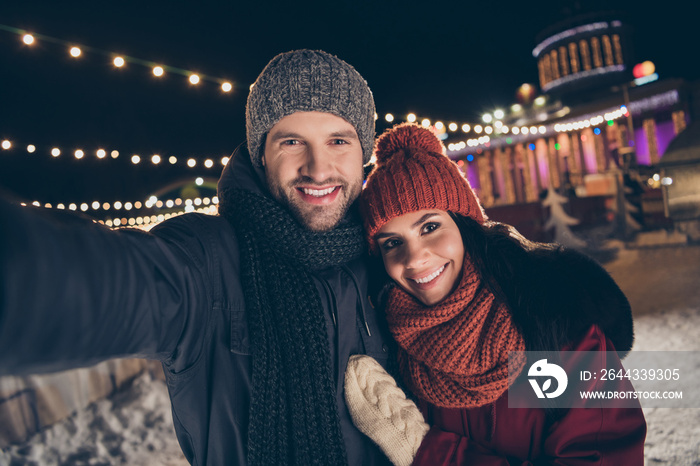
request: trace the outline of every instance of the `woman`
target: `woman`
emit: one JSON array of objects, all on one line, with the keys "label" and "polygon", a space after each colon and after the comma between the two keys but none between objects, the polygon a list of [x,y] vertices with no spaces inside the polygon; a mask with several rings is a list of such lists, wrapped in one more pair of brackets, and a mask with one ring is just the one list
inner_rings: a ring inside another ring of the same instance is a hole
[{"label": "woman", "polygon": [[[417,398],[430,430],[387,373],[366,356],[353,356],[346,372],[346,398],[355,423],[385,451],[394,464],[643,464],[643,448],[646,426],[641,408],[603,407],[599,401],[587,402],[583,408],[561,409],[549,398],[542,407],[513,408],[535,389],[527,368],[537,369],[536,361],[528,360],[525,351],[544,351],[566,369],[573,370],[573,362],[565,362],[558,350],[589,352],[593,357],[586,369],[623,368],[619,360],[630,350],[633,339],[631,314],[627,300],[609,275],[591,259],[562,247],[529,242],[509,226],[488,221],[474,193],[456,165],[444,155],[444,146],[428,129],[404,123],[387,131],[377,140],[376,167],[369,176],[361,198],[361,208],[371,250],[381,256],[392,283],[380,301],[398,346],[397,356],[400,378]],[[627,379],[615,382],[615,389],[633,390]],[[545,393],[553,387],[546,383],[538,387]],[[591,381],[588,388],[596,388],[597,381]]]}]

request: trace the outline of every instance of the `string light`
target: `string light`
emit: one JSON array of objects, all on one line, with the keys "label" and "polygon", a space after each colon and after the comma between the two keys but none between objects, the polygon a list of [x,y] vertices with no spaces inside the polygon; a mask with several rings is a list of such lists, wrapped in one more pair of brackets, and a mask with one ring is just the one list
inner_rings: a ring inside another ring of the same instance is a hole
[{"label": "string light", "polygon": [[[559,123],[554,125],[554,131],[559,132],[567,132],[600,125],[607,121],[609,125],[615,120],[628,114],[627,108],[624,105],[619,108],[602,114],[592,116],[589,118],[577,120],[571,120]],[[596,134],[600,134],[599,130]]]},{"label": "string light", "polygon": [[[100,148],[94,151],[96,157],[101,160],[106,158],[108,152],[104,148]],[[164,158],[158,154],[152,154],[149,158],[154,165],[160,165]],[[13,146],[11,139],[6,139],[0,142],[0,147],[5,150],[10,150]],[[62,150],[58,147],[52,147],[49,152],[51,156],[55,158],[61,156]],[[86,152],[82,149],[76,149],[73,153],[76,159],[80,160],[86,156]],[[203,162],[204,167],[210,169],[215,166],[215,162],[213,158],[206,158]],[[197,166],[197,160],[193,158],[188,158],[186,165],[192,169]],[[133,164],[138,164],[142,161],[142,157],[135,153],[130,159]],[[37,148],[33,143],[26,146],[27,153],[33,154],[37,152]],[[178,158],[174,155],[168,157],[168,162],[172,165],[177,164]],[[119,150],[112,150],[110,153],[112,159],[117,159],[119,156]],[[226,165],[229,161],[229,157],[225,156],[219,159],[222,166]]]},{"label": "string light", "polygon": [[407,121],[410,122],[415,122],[417,118],[415,114],[411,113],[410,112],[407,116]]},{"label": "string light", "polygon": [[104,220],[98,220],[98,223],[111,227],[133,226],[145,230],[149,230],[162,221],[190,212],[196,212],[208,215],[217,215],[217,208],[214,204],[207,207],[201,207],[196,209],[192,206],[188,206],[183,210],[164,214],[129,218],[115,218]]},{"label": "string light", "polygon": [[[85,202],[79,204],[73,203],[68,204],[68,210],[75,211],[80,210],[84,212],[101,210],[106,211],[111,209],[116,210],[130,210],[133,208],[141,209],[142,205],[141,201],[123,203],[120,201],[115,201],[112,205],[108,202],[102,202],[95,200],[89,203]],[[183,200],[179,198],[175,200],[170,199],[165,201],[159,199],[155,196],[151,196],[142,206],[153,209],[171,208],[183,205]],[[207,197],[202,198],[198,197],[185,199],[184,206],[198,206],[202,205],[215,207],[219,201],[217,196]],[[58,210],[65,210],[67,205],[63,203],[59,203],[54,207],[49,203],[44,203],[43,207],[48,208],[54,208]],[[42,207],[42,202],[34,201],[30,204],[37,207]],[[197,178],[196,184],[201,186],[205,181],[201,178]],[[27,206],[23,202],[22,206]]]},{"label": "string light", "polygon": [[81,57],[83,52],[107,56],[114,66],[118,68],[124,67],[128,63],[145,66],[151,69],[153,74],[157,77],[162,77],[167,72],[178,74],[185,76],[189,79],[192,84],[197,84],[203,81],[209,81],[217,84],[223,92],[228,93],[233,90],[233,85],[230,81],[221,78],[204,75],[198,73],[194,74],[190,71],[174,67],[154,63],[150,61],[82,45],[71,44],[67,41],[49,36],[40,34],[30,33],[28,31],[5,25],[0,24],[0,29],[9,32],[19,35],[22,41],[27,45],[32,45],[39,41],[54,43],[67,47],[71,56],[75,58]]},{"label": "string light", "polygon": [[[102,220],[94,220],[95,223],[103,224],[108,227],[115,227],[130,226],[148,230],[157,224],[165,220],[190,212],[196,212],[208,215],[216,215],[218,212],[219,197],[215,196],[211,198],[203,198],[187,199],[185,205],[184,209],[179,209],[173,212],[135,217],[115,217]],[[164,204],[170,210],[174,205],[178,206],[182,206],[182,200],[178,198],[175,201],[169,200],[164,203],[160,200],[156,202],[156,208],[162,208]],[[105,211],[110,210],[110,204],[106,202],[100,206],[99,202],[93,201],[92,207],[101,208]],[[81,203],[79,209],[84,212],[87,212],[91,206],[86,203]],[[68,204],[68,210],[74,211],[78,210],[78,206],[74,203]],[[60,210],[65,210],[67,205],[60,203],[56,205],[55,209]],[[116,201],[113,206],[118,210],[122,207],[122,202]],[[43,206],[48,209],[53,208],[51,203],[47,203]],[[41,207],[41,203],[34,201],[33,206]],[[127,203],[123,206],[129,205],[129,211],[131,203]],[[20,205],[26,206],[25,202]]]},{"label": "string light", "polygon": [[[597,126],[604,124],[612,125],[614,120],[623,117],[630,117],[630,110],[624,105],[609,110],[600,114],[589,114],[577,120],[571,120],[560,122],[548,127],[547,125],[514,127],[510,128],[504,124],[500,128],[500,134],[506,134],[510,132],[514,135],[522,134],[525,141],[544,136],[550,130],[557,132],[564,132],[575,131],[587,128],[594,127],[593,133],[597,135],[601,134],[601,130]],[[453,152],[462,150],[467,147],[476,147],[482,145],[489,147],[490,141],[487,136],[476,139],[470,139],[465,142],[451,143],[448,146],[448,151]],[[508,144],[514,143],[512,137],[506,137],[504,141]],[[558,142],[555,149],[560,150]],[[533,143],[528,147],[534,147]]]}]

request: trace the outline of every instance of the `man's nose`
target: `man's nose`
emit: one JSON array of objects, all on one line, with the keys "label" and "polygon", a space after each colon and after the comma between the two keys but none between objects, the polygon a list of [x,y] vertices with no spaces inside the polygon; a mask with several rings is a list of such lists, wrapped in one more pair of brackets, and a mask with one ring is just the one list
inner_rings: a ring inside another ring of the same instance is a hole
[{"label": "man's nose", "polygon": [[333,177],[333,166],[331,154],[330,154],[322,147],[315,145],[309,144],[307,148],[306,160],[302,168],[302,174],[311,178],[316,181],[321,182]]}]

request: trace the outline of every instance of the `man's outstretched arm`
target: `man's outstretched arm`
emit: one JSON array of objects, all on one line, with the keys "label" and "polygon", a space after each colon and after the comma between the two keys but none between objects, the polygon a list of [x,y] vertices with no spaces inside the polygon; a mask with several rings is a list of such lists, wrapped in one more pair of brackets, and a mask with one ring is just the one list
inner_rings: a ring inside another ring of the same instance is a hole
[{"label": "man's outstretched arm", "polygon": [[206,314],[209,307],[205,281],[182,245],[139,230],[111,230],[88,219],[77,217],[65,212],[23,207],[0,200],[0,374],[15,374],[52,371],[88,365],[113,357],[134,356],[166,360],[175,350],[185,331],[185,326],[197,326],[192,316]]}]

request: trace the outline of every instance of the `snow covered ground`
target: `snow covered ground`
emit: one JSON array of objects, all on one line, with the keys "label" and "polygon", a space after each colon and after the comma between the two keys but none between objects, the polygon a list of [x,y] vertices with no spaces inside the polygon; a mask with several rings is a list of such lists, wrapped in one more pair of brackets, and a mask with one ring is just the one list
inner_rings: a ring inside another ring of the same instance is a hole
[{"label": "snow covered ground", "polygon": [[[147,372],[136,378],[131,385],[109,398],[101,401],[33,437],[28,443],[0,452],[0,466],[31,465],[101,465],[124,464],[139,466],[183,466],[188,464],[181,453],[175,437],[166,386],[163,381]],[[624,249],[621,242],[607,241],[600,257],[608,260],[604,265],[629,297],[635,314],[636,339],[634,351],[700,351],[700,246],[680,246],[633,249]],[[700,409],[679,409],[657,408],[645,410],[648,426],[645,454],[647,465],[700,465]]]},{"label": "snow covered ground", "polygon": [[[604,265],[629,298],[635,317],[635,343],[632,351],[700,351],[700,250],[700,246],[679,246],[624,249],[621,242],[608,242],[605,246],[617,250],[616,258]],[[654,408],[644,410],[648,428],[645,448],[646,465],[700,465],[700,407],[692,409]]]}]

